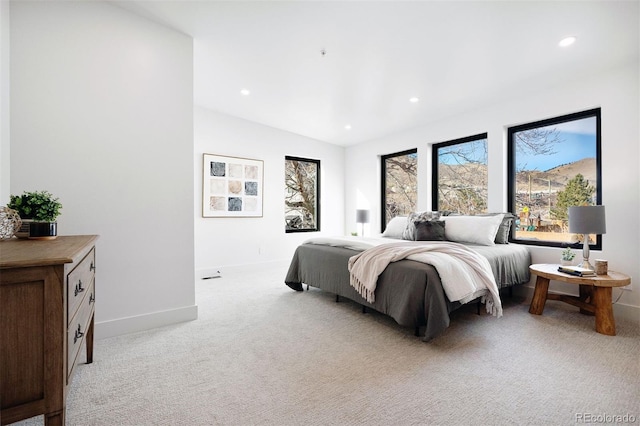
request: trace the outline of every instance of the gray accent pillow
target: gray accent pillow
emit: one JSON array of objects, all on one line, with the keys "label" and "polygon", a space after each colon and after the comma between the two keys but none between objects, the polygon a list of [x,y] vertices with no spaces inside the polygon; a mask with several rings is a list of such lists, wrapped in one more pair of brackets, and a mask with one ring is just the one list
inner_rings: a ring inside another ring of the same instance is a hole
[{"label": "gray accent pillow", "polygon": [[508,244],[508,241],[512,224],[516,216],[511,213],[507,212],[505,213],[491,213],[479,214],[476,216],[493,216],[501,214],[505,214],[504,215],[503,219],[498,229],[494,242],[497,244]]},{"label": "gray accent pillow", "polygon": [[429,220],[425,221],[418,221],[414,222],[416,230],[416,241],[445,241],[445,222],[438,220]]},{"label": "gray accent pillow", "polygon": [[436,211],[425,211],[421,212],[412,212],[408,217],[406,227],[403,233],[402,238],[406,240],[416,241],[416,229],[414,223],[416,221],[421,221],[436,220],[440,219],[440,213]]}]

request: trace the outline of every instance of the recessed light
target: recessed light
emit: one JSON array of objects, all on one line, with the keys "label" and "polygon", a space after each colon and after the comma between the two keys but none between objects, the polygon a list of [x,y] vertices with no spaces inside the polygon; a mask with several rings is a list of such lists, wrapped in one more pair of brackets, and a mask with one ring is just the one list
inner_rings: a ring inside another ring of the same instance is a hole
[{"label": "recessed light", "polygon": [[350,124],[346,124],[348,125],[345,125],[345,129],[347,130],[351,130],[351,128],[352,128]]},{"label": "recessed light", "polygon": [[412,97],[408,100],[412,103],[416,103],[419,102],[419,98],[415,97]]},{"label": "recessed light", "polygon": [[562,47],[566,47],[571,45],[576,41],[576,37],[574,36],[570,36],[563,39],[559,42],[559,46]]},{"label": "recessed light", "polygon": [[248,96],[250,93],[251,92],[247,89],[241,89],[240,92],[243,96]]}]

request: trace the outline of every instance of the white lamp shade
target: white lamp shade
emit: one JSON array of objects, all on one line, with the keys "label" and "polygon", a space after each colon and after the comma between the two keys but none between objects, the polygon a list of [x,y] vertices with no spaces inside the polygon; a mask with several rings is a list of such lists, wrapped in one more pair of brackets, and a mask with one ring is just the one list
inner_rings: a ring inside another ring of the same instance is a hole
[{"label": "white lamp shade", "polygon": [[369,223],[369,216],[370,210],[358,209],[356,212],[356,223]]},{"label": "white lamp shade", "polygon": [[601,205],[595,206],[577,206],[568,208],[569,224],[569,232],[579,234],[606,234],[605,207]]}]

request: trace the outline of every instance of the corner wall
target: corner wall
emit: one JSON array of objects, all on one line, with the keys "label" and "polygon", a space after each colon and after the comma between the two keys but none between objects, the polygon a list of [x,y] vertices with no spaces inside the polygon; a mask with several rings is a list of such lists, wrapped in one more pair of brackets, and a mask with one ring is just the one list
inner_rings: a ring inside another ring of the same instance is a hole
[{"label": "corner wall", "polygon": [[[575,81],[569,84],[489,107],[415,129],[347,148],[346,163],[350,166],[346,172],[346,216],[348,226],[354,226],[356,201],[371,205],[373,232],[380,232],[380,155],[418,147],[418,176],[419,180],[418,209],[427,210],[431,208],[431,144],[480,133],[488,132],[489,154],[489,195],[488,206],[490,211],[505,211],[507,203],[507,144],[506,139],[507,127],[597,107],[602,107],[602,146],[603,202],[607,210],[607,233],[603,237],[603,251],[592,251],[592,257],[608,259],[610,269],[629,274],[632,280],[632,291],[613,289],[613,300],[622,295],[614,308],[616,313],[640,322],[640,214],[640,87],[639,76],[640,64],[636,62],[612,69],[606,73]],[[558,263],[560,249],[529,246],[533,263]],[[577,295],[576,286],[553,283],[553,289]]]},{"label": "corner wall", "polygon": [[[344,148],[212,111],[204,108],[195,107],[194,180],[195,243],[196,251],[196,274],[198,278],[209,275],[219,269],[223,275],[226,268],[266,262],[289,262],[296,247],[303,241],[314,236],[339,235],[344,234]],[[264,160],[263,218],[202,218],[202,174],[204,153]],[[285,233],[284,210],[284,163],[285,155],[316,159],[321,161],[321,232]]]},{"label": "corner wall", "polygon": [[193,46],[191,38],[104,2],[11,2],[11,194],[27,190],[48,190],[61,199],[63,209],[57,225],[59,234],[98,234],[96,288],[96,336],[100,338],[197,318],[194,279],[193,191]]},{"label": "corner wall", "polygon": [[7,0],[0,0],[0,206],[4,206],[9,202],[10,188],[10,79],[10,29],[10,2]]}]

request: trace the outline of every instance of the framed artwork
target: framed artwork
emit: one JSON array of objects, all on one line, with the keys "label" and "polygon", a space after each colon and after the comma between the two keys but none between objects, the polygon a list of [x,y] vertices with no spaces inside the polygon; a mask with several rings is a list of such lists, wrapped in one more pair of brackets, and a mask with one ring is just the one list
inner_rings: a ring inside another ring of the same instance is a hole
[{"label": "framed artwork", "polygon": [[251,159],[224,156],[204,153],[203,158],[203,217],[263,217],[263,161]]},{"label": "framed artwork", "polygon": [[320,161],[316,160],[296,157],[285,156],[285,230],[287,233],[294,232],[308,232],[320,230]]}]

